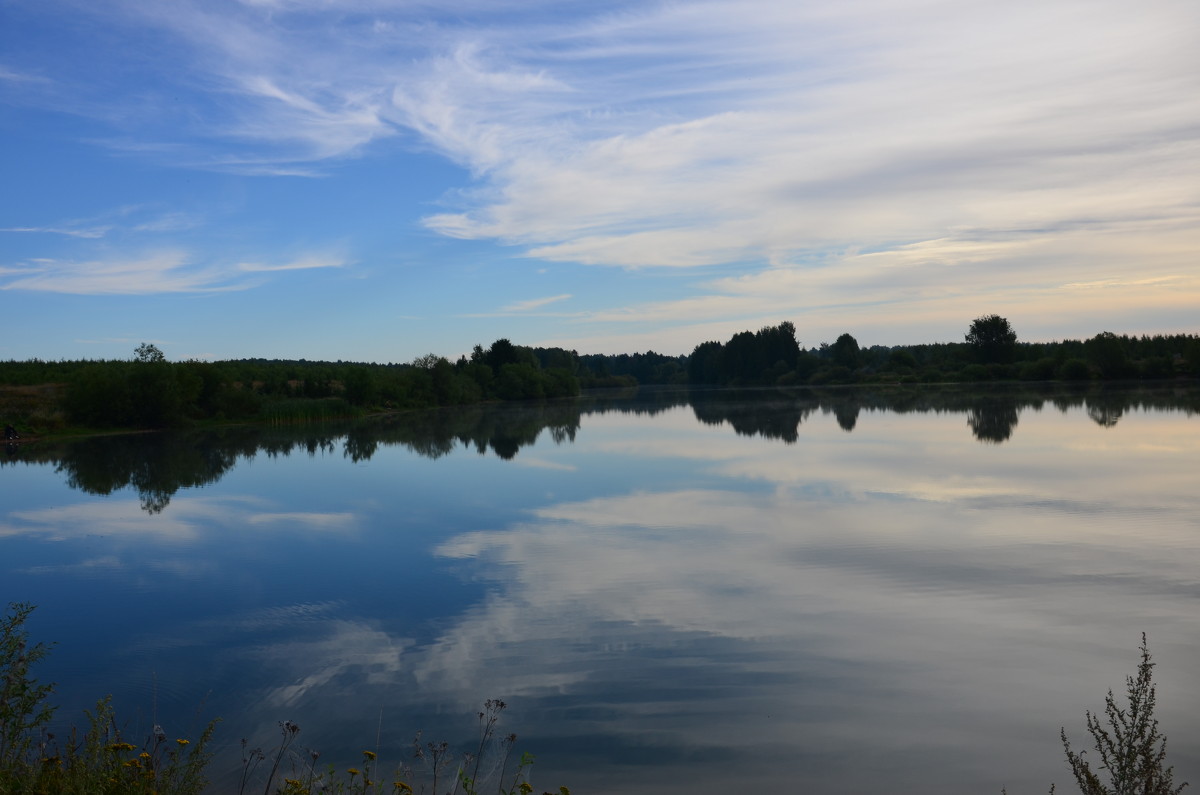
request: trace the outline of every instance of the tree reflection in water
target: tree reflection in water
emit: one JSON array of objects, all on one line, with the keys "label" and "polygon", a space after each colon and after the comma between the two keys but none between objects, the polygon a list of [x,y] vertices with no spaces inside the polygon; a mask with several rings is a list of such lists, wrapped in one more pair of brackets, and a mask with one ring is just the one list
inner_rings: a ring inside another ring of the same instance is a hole
[{"label": "tree reflection in water", "polygon": [[178,489],[202,486],[217,481],[239,461],[259,455],[286,456],[302,450],[311,455],[340,453],[356,463],[369,461],[382,446],[400,445],[424,457],[441,458],[461,446],[511,461],[545,431],[556,444],[573,443],[586,417],[614,411],[651,415],[689,405],[698,421],[711,426],[729,425],[736,434],[796,444],[800,427],[812,414],[832,415],[844,431],[853,432],[863,410],[903,413],[964,413],[974,438],[985,444],[1002,444],[1012,437],[1022,411],[1050,404],[1063,411],[1082,407],[1099,426],[1111,429],[1126,412],[1139,408],[1182,411],[1190,415],[1200,411],[1198,390],[1173,387],[1118,389],[1045,386],[1041,388],[1016,387],[983,391],[971,388],[705,389],[640,389],[589,395],[576,400],[521,404],[484,405],[391,415],[348,423],[327,423],[287,427],[250,425],[201,430],[104,436],[52,443],[43,441],[9,450],[0,467],[30,463],[54,465],[72,487],[103,496],[131,486],[137,491],[143,509],[152,514],[163,512]]}]

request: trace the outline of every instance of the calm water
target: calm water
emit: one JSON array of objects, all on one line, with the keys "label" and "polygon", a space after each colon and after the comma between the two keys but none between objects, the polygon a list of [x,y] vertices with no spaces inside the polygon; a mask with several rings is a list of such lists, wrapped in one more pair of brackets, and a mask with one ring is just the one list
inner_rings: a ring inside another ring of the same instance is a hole
[{"label": "calm water", "polygon": [[1159,714],[1178,777],[1200,783],[1200,392],[1176,389],[1138,392],[653,392],[537,407],[502,407],[401,417],[354,425],[118,437],[10,450],[0,470],[0,600],[36,602],[32,632],[59,643],[40,675],[59,682],[60,715],[71,722],[105,692],[136,733],[157,721],[176,736],[219,714],[220,782],[228,786],[239,766],[241,738],[269,747],[282,719],[301,724],[300,744],[345,767],[376,746],[385,765],[403,760],[416,730],[465,748],[484,698],[509,702],[502,726],[537,756],[536,791],[567,783],[575,793],[886,792],[897,793],[1038,792],[1071,783],[1057,739],[1061,725],[1084,747],[1083,715],[1134,670],[1143,630],[1158,664]]}]

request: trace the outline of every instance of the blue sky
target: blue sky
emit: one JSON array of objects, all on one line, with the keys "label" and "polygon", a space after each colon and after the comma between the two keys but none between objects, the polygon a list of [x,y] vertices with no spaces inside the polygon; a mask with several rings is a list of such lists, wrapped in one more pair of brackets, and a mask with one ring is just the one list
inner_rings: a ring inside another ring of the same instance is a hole
[{"label": "blue sky", "polygon": [[862,345],[960,340],[972,318],[994,312],[1007,316],[1023,340],[1200,330],[1200,4],[1192,0],[987,0],[565,2],[326,0],[0,0],[0,359],[128,358],[139,341],[154,342],[172,359],[265,357],[404,362],[431,351],[451,358],[495,339],[596,352],[688,352],[702,341],[791,319],[806,347],[852,332]]}]

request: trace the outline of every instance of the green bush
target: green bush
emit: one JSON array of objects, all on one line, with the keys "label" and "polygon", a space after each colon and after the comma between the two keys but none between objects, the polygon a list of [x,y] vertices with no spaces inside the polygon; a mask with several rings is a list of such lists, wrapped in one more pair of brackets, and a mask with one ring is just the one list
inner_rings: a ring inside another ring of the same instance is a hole
[{"label": "green bush", "polygon": [[961,369],[957,375],[959,380],[973,382],[979,382],[991,380],[991,373],[987,366],[980,364],[971,364]]},{"label": "green bush", "polygon": [[1091,379],[1091,369],[1086,361],[1078,358],[1072,358],[1065,361],[1058,369],[1057,374],[1060,379],[1070,381],[1082,381]]}]

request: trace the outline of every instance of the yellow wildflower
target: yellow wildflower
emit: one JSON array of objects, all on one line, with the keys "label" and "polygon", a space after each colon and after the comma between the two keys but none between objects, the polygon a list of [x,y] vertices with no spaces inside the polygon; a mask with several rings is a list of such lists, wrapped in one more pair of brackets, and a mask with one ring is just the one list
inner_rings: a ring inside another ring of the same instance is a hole
[{"label": "yellow wildflower", "polygon": [[377,756],[375,752],[368,750],[362,752],[364,757],[364,758],[370,761],[374,761]]},{"label": "yellow wildflower", "polygon": [[348,772],[352,778],[355,776],[359,775],[360,771],[356,768],[348,768]]},{"label": "yellow wildflower", "polygon": [[190,744],[189,740],[182,738],[176,739],[177,745],[184,746]]}]

